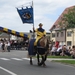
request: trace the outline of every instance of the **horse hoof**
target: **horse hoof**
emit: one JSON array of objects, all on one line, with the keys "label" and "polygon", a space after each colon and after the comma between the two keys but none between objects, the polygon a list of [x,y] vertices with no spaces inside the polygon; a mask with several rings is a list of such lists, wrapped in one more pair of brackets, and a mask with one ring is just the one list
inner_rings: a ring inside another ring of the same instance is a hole
[{"label": "horse hoof", "polygon": [[46,64],[44,62],[43,67],[46,67]]},{"label": "horse hoof", "polygon": [[38,65],[39,66],[41,66],[39,62]]},{"label": "horse hoof", "polygon": [[38,66],[42,66],[42,63],[39,63]]}]

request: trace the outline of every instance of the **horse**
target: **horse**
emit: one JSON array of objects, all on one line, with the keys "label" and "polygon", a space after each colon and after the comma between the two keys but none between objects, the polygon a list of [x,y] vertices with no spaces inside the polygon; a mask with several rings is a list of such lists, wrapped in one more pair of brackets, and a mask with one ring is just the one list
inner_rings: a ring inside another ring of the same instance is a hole
[{"label": "horse", "polygon": [[[35,56],[37,53],[38,66],[43,66],[41,65],[46,66],[45,61],[46,61],[49,50],[48,51],[49,45],[49,41],[46,36],[44,37],[38,40],[40,41],[37,42],[37,46],[35,48],[34,45],[35,39],[31,39],[29,45],[28,50],[30,57],[30,64],[32,65],[33,64],[32,59],[33,54]],[[39,57],[41,56],[41,63]]]}]

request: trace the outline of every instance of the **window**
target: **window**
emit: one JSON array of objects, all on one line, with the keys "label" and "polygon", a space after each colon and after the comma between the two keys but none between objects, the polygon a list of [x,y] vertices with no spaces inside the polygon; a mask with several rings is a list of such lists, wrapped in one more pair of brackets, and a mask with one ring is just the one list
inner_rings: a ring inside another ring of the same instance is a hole
[{"label": "window", "polygon": [[67,36],[71,36],[71,31],[68,31],[67,34]]},{"label": "window", "polygon": [[67,41],[67,46],[71,46],[71,41]]},{"label": "window", "polygon": [[61,31],[61,37],[65,36],[64,35],[63,31],[62,33]]},{"label": "window", "polygon": [[52,33],[52,37],[55,37],[55,33]]},{"label": "window", "polygon": [[59,37],[59,32],[57,32],[57,37]]}]

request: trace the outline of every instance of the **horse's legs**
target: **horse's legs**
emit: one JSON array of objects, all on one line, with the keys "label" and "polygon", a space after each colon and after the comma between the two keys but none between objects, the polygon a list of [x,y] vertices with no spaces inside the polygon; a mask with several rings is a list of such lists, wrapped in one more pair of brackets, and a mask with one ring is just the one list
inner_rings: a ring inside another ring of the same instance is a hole
[{"label": "horse's legs", "polygon": [[47,58],[47,54],[46,53],[44,60],[43,66],[46,66],[45,62]]},{"label": "horse's legs", "polygon": [[47,58],[47,54],[43,56],[41,56],[42,58],[40,65],[41,67],[41,65],[46,66],[45,62]]},{"label": "horse's legs", "polygon": [[45,62],[47,58],[47,54],[46,53],[44,60]]},{"label": "horse's legs", "polygon": [[41,63],[39,63],[39,67],[40,66],[44,64],[44,56],[41,56],[42,60],[41,59]]},{"label": "horse's legs", "polygon": [[30,56],[30,65],[33,65],[32,60],[32,56]]},{"label": "horse's legs", "polygon": [[38,52],[37,54],[38,66],[40,63],[39,56]]}]

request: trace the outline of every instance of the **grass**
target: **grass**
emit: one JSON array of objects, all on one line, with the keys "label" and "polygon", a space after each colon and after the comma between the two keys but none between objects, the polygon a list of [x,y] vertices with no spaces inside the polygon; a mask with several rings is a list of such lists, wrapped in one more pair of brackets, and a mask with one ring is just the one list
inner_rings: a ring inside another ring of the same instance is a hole
[{"label": "grass", "polygon": [[75,60],[53,60],[53,61],[62,63],[71,65],[75,65]]},{"label": "grass", "polygon": [[75,60],[55,60],[58,62],[66,63],[71,64],[75,64]]},{"label": "grass", "polygon": [[48,56],[48,58],[67,58],[71,59],[73,57],[69,56]]},{"label": "grass", "polygon": [[[52,60],[55,62],[59,62],[65,64],[71,65],[75,66],[75,60]],[[59,58],[70,59],[74,59],[70,56],[52,56],[48,55],[47,58]]]},{"label": "grass", "polygon": [[[53,60],[54,62],[58,62],[69,65],[75,66],[75,60]],[[70,56],[48,56],[48,58],[59,58],[70,59],[74,59]]]},{"label": "grass", "polygon": [[[47,58],[63,58],[72,59],[72,57],[70,56],[52,56],[48,55]],[[35,57],[36,57],[36,56],[35,55]],[[41,56],[40,57],[41,59]]]},{"label": "grass", "polygon": [[[75,66],[75,60],[52,60],[55,62],[59,62],[64,64],[71,65]],[[70,56],[48,56],[48,58],[59,58],[70,59],[74,59]]]}]

